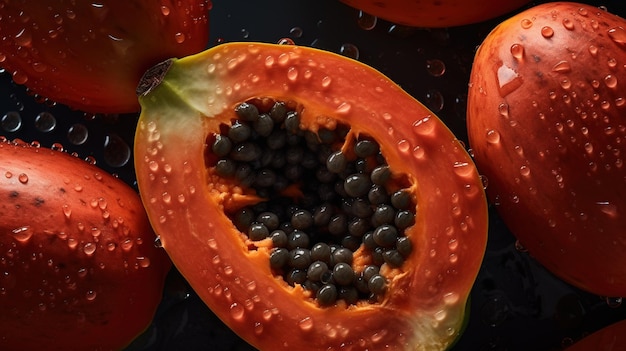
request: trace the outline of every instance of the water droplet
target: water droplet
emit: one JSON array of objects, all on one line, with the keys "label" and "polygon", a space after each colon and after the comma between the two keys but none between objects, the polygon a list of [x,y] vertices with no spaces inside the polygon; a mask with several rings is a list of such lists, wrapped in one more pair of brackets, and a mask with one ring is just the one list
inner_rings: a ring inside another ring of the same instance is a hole
[{"label": "water droplet", "polygon": [[131,151],[130,147],[122,138],[115,134],[110,134],[105,137],[104,148],[104,158],[106,163],[112,167],[121,167],[127,164],[130,159],[131,155]]},{"label": "water droplet", "polygon": [[169,7],[164,5],[161,6],[161,11],[162,15],[166,16],[170,16],[169,15],[171,11]]},{"label": "water droplet", "polygon": [[18,176],[18,179],[20,183],[25,184],[27,183],[29,179],[28,175],[24,173],[20,173]]},{"label": "water droplet", "polygon": [[358,48],[356,45],[349,43],[345,43],[341,45],[339,52],[343,55],[350,58],[357,60],[359,59],[360,53]]},{"label": "water droplet", "polygon": [[611,308],[617,308],[621,307],[623,299],[622,297],[606,297],[605,300],[607,305]]},{"label": "water droplet", "polygon": [[545,38],[550,38],[554,35],[554,31],[552,27],[548,26],[544,26],[541,30],[541,35]]},{"label": "water droplet", "polygon": [[589,45],[588,49],[589,53],[593,56],[596,56],[598,52],[598,47],[594,45]]},{"label": "water droplet", "polygon": [[237,303],[232,303],[230,307],[230,312],[231,316],[234,320],[239,321],[243,320],[245,312],[245,311],[244,307]]},{"label": "water droplet", "polygon": [[294,27],[290,29],[289,34],[294,38],[298,38],[302,37],[303,33],[303,31],[301,27]]},{"label": "water droplet", "polygon": [[88,301],[92,301],[96,299],[97,293],[95,291],[91,290],[90,290],[88,291],[87,291],[85,296]]},{"label": "water droplet", "polygon": [[474,175],[474,169],[470,163],[466,162],[457,162],[459,161],[455,162],[453,166],[454,172],[458,175],[462,177],[469,177]]},{"label": "water droplet", "polygon": [[506,103],[502,103],[498,106],[498,110],[499,114],[503,117],[508,118],[509,114],[509,105]]},{"label": "water droplet", "polygon": [[176,42],[180,44],[184,42],[186,38],[184,33],[179,32],[174,35],[174,37]]},{"label": "water droplet", "polygon": [[438,59],[431,59],[426,61],[426,69],[429,74],[435,77],[439,77],[443,75],[444,74],[446,70],[446,66],[444,62],[442,60]]},{"label": "water droplet", "polygon": [[336,108],[335,112],[339,114],[346,114],[350,112],[351,108],[351,104],[347,102],[343,102]]},{"label": "water droplet", "polygon": [[53,114],[52,114],[48,112],[41,112],[36,116],[35,121],[35,128],[41,132],[49,132],[53,130],[56,126],[57,121]]},{"label": "water droplet", "polygon": [[125,251],[127,252],[131,250],[134,244],[133,243],[132,239],[128,238],[121,242],[121,248]]},{"label": "water droplet", "polygon": [[145,268],[149,267],[151,263],[150,259],[148,257],[142,256],[138,256],[140,257],[136,257],[136,259],[140,267]]},{"label": "water droplet", "polygon": [[562,60],[553,66],[552,70],[556,72],[563,73],[567,73],[571,72],[571,66],[569,62],[565,60]]},{"label": "water droplet", "polygon": [[326,76],[322,78],[321,84],[323,88],[327,88],[331,83],[332,82],[332,78],[328,76]]},{"label": "water droplet", "polygon": [[157,248],[162,248],[163,246],[160,236],[157,236],[154,241],[154,246]]},{"label": "water droplet", "polygon": [[312,329],[314,325],[313,320],[312,321],[311,317],[305,317],[305,318],[299,321],[298,324],[299,328],[303,331],[308,331]]},{"label": "water droplet", "polygon": [[96,249],[96,245],[94,243],[88,242],[83,246],[83,251],[87,256],[91,256],[95,253]]},{"label": "water droplet", "polygon": [[492,144],[496,144],[500,142],[500,133],[497,131],[492,129],[492,130],[487,131],[486,136],[486,140],[487,142]]},{"label": "water droplet", "polygon": [[522,28],[524,29],[528,29],[532,27],[533,23],[533,21],[529,19],[522,19],[520,23]]},{"label": "water droplet", "polygon": [[528,177],[530,174],[530,168],[528,166],[524,165],[520,167],[520,174],[525,177]]},{"label": "water droplet", "polygon": [[30,226],[21,226],[23,227],[16,228],[11,231],[12,235],[17,241],[21,242],[25,242],[29,240],[32,236],[33,235],[33,231]]},{"label": "water droplet", "polygon": [[573,30],[574,28],[574,22],[568,18],[566,18],[562,20],[562,22],[563,26],[568,30]]},{"label": "water droplet", "polygon": [[618,81],[616,76],[614,75],[608,74],[604,79],[604,81],[607,87],[611,88],[615,88],[617,85]]},{"label": "water droplet", "polygon": [[3,130],[7,132],[14,132],[18,131],[21,127],[22,123],[22,119],[20,113],[16,111],[10,111],[3,115],[0,124]]},{"label": "water droplet", "polygon": [[620,46],[625,47],[626,45],[626,30],[622,27],[614,27],[616,28],[611,28],[608,32],[609,37],[617,44]]},{"label": "water droplet", "polygon": [[428,135],[434,132],[436,125],[436,123],[431,123],[431,117],[430,115],[418,120],[413,123],[413,130],[415,134],[422,135]]},{"label": "water droplet", "polygon": [[444,106],[444,98],[442,93],[438,90],[431,89],[427,91],[424,100],[425,105],[433,112],[436,113],[440,112]]},{"label": "water droplet", "polygon": [[241,31],[241,35],[243,39],[247,39],[248,38],[250,34],[248,30],[244,28],[242,28]]},{"label": "water droplet", "polygon": [[30,30],[24,28],[14,36],[14,40],[16,45],[19,46],[28,47],[31,45],[32,41],[32,36]]},{"label": "water droplet", "polygon": [[411,146],[408,140],[403,139],[403,140],[398,141],[397,146],[399,151],[406,154],[410,150]]},{"label": "water droplet", "polygon": [[[282,38],[277,41],[278,46],[279,45],[295,45],[295,42],[290,38]],[[266,60],[266,64],[267,66],[267,62]]]},{"label": "water droplet", "polygon": [[510,51],[513,57],[519,60],[523,59],[524,54],[525,50],[523,45],[519,44],[515,43],[517,44],[513,44],[510,48]]},{"label": "water droplet", "polygon": [[85,125],[80,123],[76,123],[69,128],[67,133],[67,137],[70,142],[75,145],[81,145],[87,141],[88,137],[88,130]]},{"label": "water droplet", "polygon": [[374,29],[377,23],[377,17],[369,14],[362,11],[359,11],[357,19],[357,23],[360,28],[364,30],[370,30]]},{"label": "water droplet", "polygon": [[601,201],[595,203],[600,206],[600,210],[605,214],[611,218],[616,218],[618,214],[617,212],[618,210],[616,205],[611,203],[607,201]]}]

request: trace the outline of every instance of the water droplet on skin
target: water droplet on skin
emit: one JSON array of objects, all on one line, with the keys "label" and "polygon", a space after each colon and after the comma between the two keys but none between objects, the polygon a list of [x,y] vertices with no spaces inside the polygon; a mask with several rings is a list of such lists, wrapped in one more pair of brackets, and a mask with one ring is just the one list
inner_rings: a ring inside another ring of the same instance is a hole
[{"label": "water droplet on skin", "polygon": [[86,126],[80,123],[76,123],[69,128],[67,133],[67,137],[70,142],[75,145],[81,145],[87,141],[88,137],[88,130]]},{"label": "water droplet on skin", "polygon": [[179,32],[174,35],[174,37],[176,42],[180,44],[184,42],[186,38],[184,33]]},{"label": "water droplet on skin", "polygon": [[91,256],[95,253],[96,249],[96,245],[94,243],[88,242],[83,247],[83,251],[87,256]]},{"label": "water droplet on skin", "polygon": [[161,6],[161,11],[162,15],[166,16],[170,16],[169,15],[171,11],[169,7],[164,5]]},{"label": "water droplet on skin", "polygon": [[369,14],[362,11],[359,11],[357,19],[357,23],[360,28],[364,30],[370,30],[374,29],[377,23],[377,17]]},{"label": "water droplet on skin", "polygon": [[513,57],[517,59],[518,60],[522,60],[524,55],[525,50],[523,45],[519,44],[515,43],[517,44],[513,44],[510,48],[510,51]]},{"label": "water droplet on skin", "polygon": [[616,218],[618,215],[617,210],[618,212],[617,206],[607,201],[603,201],[595,203],[600,206],[600,208],[601,212],[607,215],[608,217],[612,218]]},{"label": "water droplet on skin", "polygon": [[350,112],[351,108],[351,104],[346,102],[342,102],[336,109],[335,112],[339,114],[346,114]]},{"label": "water droplet on skin", "polygon": [[590,45],[588,48],[589,53],[593,56],[596,56],[598,52],[598,47],[594,45]]},{"label": "water droplet on skin", "polygon": [[128,238],[121,242],[121,248],[125,251],[127,252],[131,250],[134,244],[133,243],[132,239]]},{"label": "water droplet on skin", "polygon": [[411,147],[410,143],[406,140],[402,139],[404,140],[400,140],[397,144],[398,150],[402,153],[408,153]]},{"label": "water droplet on skin", "polygon": [[442,60],[438,59],[431,59],[426,61],[426,69],[428,73],[432,76],[437,77],[443,76],[446,70],[446,66],[444,62]]},{"label": "water droplet on skin", "polygon": [[622,47],[626,47],[626,30],[622,27],[614,27],[616,28],[611,28],[608,32],[609,37],[617,44]]},{"label": "water droplet on skin", "polygon": [[145,268],[149,267],[151,263],[150,259],[144,256],[138,256],[140,257],[136,257],[136,259],[140,267]]},{"label": "water droplet on skin", "polygon": [[545,38],[549,38],[553,37],[554,33],[554,29],[549,26],[544,26],[541,30],[541,35]]},{"label": "water droplet on skin", "polygon": [[21,128],[22,124],[22,119],[20,113],[16,111],[10,111],[3,115],[1,121],[0,119],[0,124],[3,130],[7,132],[16,132]]},{"label": "water droplet on skin", "polygon": [[88,291],[87,291],[85,296],[88,301],[92,301],[96,299],[97,293],[95,291],[91,290],[90,290]]},{"label": "water droplet on skin", "polygon": [[339,52],[343,55],[350,58],[357,60],[359,59],[360,53],[358,47],[355,45],[350,43],[346,43],[341,45]]},{"label": "water droplet on skin", "polygon": [[498,110],[499,114],[503,117],[508,118],[509,114],[509,105],[506,103],[502,103],[498,106]]},{"label": "water droplet on skin", "polygon": [[567,73],[571,72],[571,66],[569,62],[564,60],[562,60],[553,66],[552,70],[556,72],[563,73]]},{"label": "water droplet on skin", "polygon": [[287,72],[287,77],[291,82],[295,82],[297,80],[298,76],[298,70],[294,67],[290,67]]},{"label": "water droplet on skin", "polygon": [[492,129],[492,130],[487,131],[486,136],[486,140],[487,142],[492,144],[496,144],[500,142],[500,133],[497,131]]},{"label": "water droplet on skin", "polygon": [[24,28],[14,36],[14,41],[17,46],[28,47],[31,45],[32,41],[32,37],[31,33],[28,29]]},{"label": "water droplet on skin", "polygon": [[30,226],[24,226],[17,228],[13,229],[11,233],[12,235],[17,241],[22,242],[26,242],[32,237],[33,233],[33,231]]},{"label": "water droplet on skin", "polygon": [[431,116],[427,116],[423,118],[418,120],[413,123],[413,130],[415,134],[424,136],[425,135],[429,135],[433,133],[436,127],[435,123],[431,123]]},{"label": "water droplet on skin", "polygon": [[323,88],[328,88],[330,85],[332,81],[332,78],[328,76],[326,76],[322,78],[321,84]]},{"label": "water droplet on skin", "polygon": [[23,85],[27,83],[28,81],[28,77],[24,72],[17,70],[13,72],[12,77],[13,81],[17,84]]},{"label": "water droplet on skin", "polygon": [[574,28],[574,22],[568,18],[566,18],[562,20],[562,22],[563,26],[568,30],[573,30]]},{"label": "water droplet on skin", "polygon": [[160,237],[161,236],[157,236],[154,241],[154,246],[157,248],[162,248],[163,246],[162,241]]},{"label": "water droplet on skin", "polygon": [[520,23],[523,29],[528,29],[532,27],[533,23],[530,19],[522,19]]},{"label": "water droplet on skin", "polygon": [[604,79],[604,81],[607,87],[611,88],[615,88],[617,85],[618,81],[616,76],[614,75],[610,75],[609,73]]}]

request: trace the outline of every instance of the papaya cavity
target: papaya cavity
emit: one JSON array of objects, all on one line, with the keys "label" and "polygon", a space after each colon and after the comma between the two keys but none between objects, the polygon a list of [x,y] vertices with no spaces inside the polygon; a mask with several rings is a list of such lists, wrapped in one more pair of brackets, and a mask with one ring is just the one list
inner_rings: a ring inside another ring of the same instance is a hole
[{"label": "papaya cavity", "polygon": [[300,108],[294,104],[263,98],[237,105],[229,124],[220,125],[220,134],[211,134],[207,139],[206,164],[208,168],[210,187],[218,190],[213,193],[236,228],[245,235],[244,239],[249,249],[268,248],[267,264],[291,286],[299,285],[322,306],[340,302],[350,305],[362,301],[376,303],[384,299],[388,280],[401,272],[405,260],[412,251],[411,241],[404,234],[404,230],[414,224],[416,208],[406,175],[394,174],[384,158],[376,141],[366,135],[355,135],[348,126],[327,117],[313,119],[323,123],[313,127],[314,131],[301,129]]}]

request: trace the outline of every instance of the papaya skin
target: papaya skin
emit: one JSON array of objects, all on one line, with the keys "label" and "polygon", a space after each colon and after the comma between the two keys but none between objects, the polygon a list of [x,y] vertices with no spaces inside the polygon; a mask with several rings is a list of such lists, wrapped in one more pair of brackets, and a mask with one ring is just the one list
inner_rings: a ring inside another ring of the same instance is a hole
[{"label": "papaya skin", "polygon": [[556,2],[535,6],[503,22],[490,33],[477,51],[470,79],[467,116],[469,140],[480,172],[488,178],[487,192],[503,220],[529,254],[561,279],[584,290],[603,296],[626,296],[625,216],[626,204],[626,169],[623,164],[626,115],[624,101],[626,51],[624,45],[626,20],[593,6],[567,2]]},{"label": "papaya skin", "polygon": [[0,270],[0,349],[7,351],[30,350],[120,350],[149,326],[161,298],[166,273],[172,265],[165,252],[154,247],[155,236],[150,226],[137,193],[126,184],[87,162],[63,152],[30,145],[18,140],[12,142],[4,140],[0,142]]},{"label": "papaya skin", "polygon": [[408,26],[438,28],[466,25],[485,21],[505,14],[520,8],[530,0],[510,0],[506,1],[492,0],[471,1],[463,0],[443,0],[437,1],[425,0],[340,0],[345,4],[394,23]]},{"label": "papaya skin", "polygon": [[618,351],[623,349],[626,344],[626,320],[622,320],[609,325],[585,337],[567,348],[567,351],[594,351],[598,350],[605,351]]},{"label": "papaya skin", "polygon": [[[207,305],[231,328],[253,346],[262,350],[348,350],[352,349],[445,350],[458,338],[462,328],[467,299],[481,263],[486,244],[487,210],[483,186],[471,159],[461,144],[435,115],[380,73],[362,63],[328,52],[305,47],[255,43],[227,43],[181,60],[173,60],[163,79],[140,96],[142,109],[135,140],[135,164],[140,192],[152,224],[175,265]],[[211,168],[205,167],[206,137],[219,132],[219,126],[235,117],[234,109],[240,102],[265,98],[290,102],[299,106],[302,128],[315,131],[321,125],[331,125],[333,120],[350,126],[353,135],[366,134],[377,141],[392,170],[409,178],[411,192],[419,209],[415,225],[405,231],[415,248],[400,270],[386,268],[389,277],[388,292],[381,303],[372,304],[363,302],[347,307],[344,303],[322,308],[299,285],[292,287],[271,272],[269,264],[269,248],[260,243],[254,251],[223,211],[223,207],[234,202],[245,203],[261,201],[248,190],[216,177]]]}]

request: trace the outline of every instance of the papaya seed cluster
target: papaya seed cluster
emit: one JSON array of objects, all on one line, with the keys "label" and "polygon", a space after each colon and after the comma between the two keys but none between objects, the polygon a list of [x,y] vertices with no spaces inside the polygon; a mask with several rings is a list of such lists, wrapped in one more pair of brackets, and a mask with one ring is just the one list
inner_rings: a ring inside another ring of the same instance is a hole
[{"label": "papaya seed cluster", "polygon": [[[291,285],[301,284],[322,306],[334,305],[339,299],[351,305],[363,300],[374,304],[382,299],[387,289],[387,278],[380,272],[383,263],[395,268],[401,267],[412,251],[411,241],[403,232],[415,222],[416,205],[407,190],[402,176],[394,175],[385,160],[376,141],[367,136],[352,137],[349,126],[338,123],[335,129],[320,128],[316,133],[300,128],[300,113],[284,102],[276,101],[266,112],[250,101],[237,105],[231,125],[222,127],[222,133],[214,135],[209,145],[211,152],[217,159],[212,166],[219,177],[234,179],[241,186],[254,189],[255,193],[265,201],[227,213],[237,228],[253,242],[271,238],[272,246],[269,263],[273,271]],[[355,265],[356,254],[365,259],[366,264]]]}]

